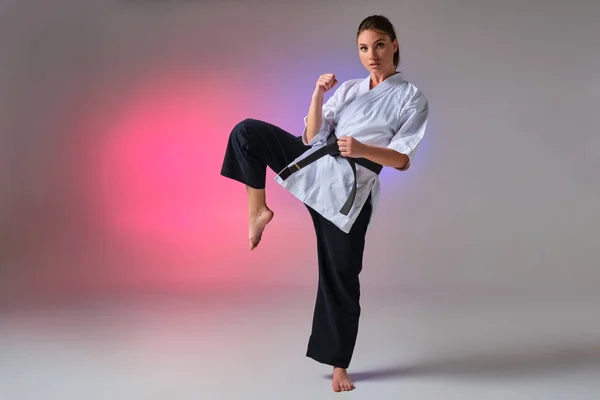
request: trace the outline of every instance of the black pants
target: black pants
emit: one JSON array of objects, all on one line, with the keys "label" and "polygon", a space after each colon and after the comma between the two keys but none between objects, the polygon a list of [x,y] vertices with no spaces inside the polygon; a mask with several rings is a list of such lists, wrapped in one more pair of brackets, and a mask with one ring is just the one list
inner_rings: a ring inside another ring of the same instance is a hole
[{"label": "black pants", "polygon": [[[361,271],[367,227],[372,209],[369,198],[349,233],[345,233],[310,207],[307,208],[313,220],[317,241],[319,272],[319,281],[311,333],[308,344],[307,356],[321,363],[344,368],[349,366],[354,350],[357,336],[361,309],[359,302],[360,294],[359,275]],[[247,119],[235,125],[230,135],[221,171],[222,175],[257,189],[265,188],[266,172],[267,166],[277,173],[309,148],[302,143],[301,137],[294,136],[278,127],[262,121]]]}]

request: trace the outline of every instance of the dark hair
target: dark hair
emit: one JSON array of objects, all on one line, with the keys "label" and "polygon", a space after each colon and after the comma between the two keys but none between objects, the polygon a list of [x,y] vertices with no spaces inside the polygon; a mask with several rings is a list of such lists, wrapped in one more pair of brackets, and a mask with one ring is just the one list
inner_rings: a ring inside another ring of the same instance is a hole
[{"label": "dark hair", "polygon": [[[390,38],[392,42],[397,38],[396,35],[395,30],[391,22],[385,17],[381,15],[373,15],[366,18],[360,23],[357,34],[357,39],[362,31],[369,30],[375,30],[387,34]],[[393,57],[394,65],[397,69],[399,62],[399,46],[397,52],[395,52]]]}]

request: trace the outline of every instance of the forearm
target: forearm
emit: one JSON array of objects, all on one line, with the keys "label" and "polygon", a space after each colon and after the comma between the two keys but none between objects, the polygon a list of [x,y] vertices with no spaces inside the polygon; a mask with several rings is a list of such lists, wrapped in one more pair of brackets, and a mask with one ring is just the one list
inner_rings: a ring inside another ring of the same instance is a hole
[{"label": "forearm", "polygon": [[384,166],[391,167],[401,170],[406,170],[409,166],[409,161],[410,161],[408,156],[392,149],[369,145],[365,145],[364,153],[363,157]]},{"label": "forearm", "polygon": [[323,104],[324,94],[317,90],[313,94],[307,117],[306,130],[306,134],[307,142],[309,142],[316,136],[319,131],[322,124],[322,110]]}]

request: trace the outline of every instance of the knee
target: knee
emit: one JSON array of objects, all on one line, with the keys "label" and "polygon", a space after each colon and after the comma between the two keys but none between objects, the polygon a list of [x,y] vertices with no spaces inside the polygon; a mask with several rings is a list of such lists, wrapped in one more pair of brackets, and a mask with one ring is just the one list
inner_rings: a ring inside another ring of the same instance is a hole
[{"label": "knee", "polygon": [[231,132],[231,135],[246,135],[254,131],[259,127],[260,121],[250,118],[246,118],[235,125]]}]

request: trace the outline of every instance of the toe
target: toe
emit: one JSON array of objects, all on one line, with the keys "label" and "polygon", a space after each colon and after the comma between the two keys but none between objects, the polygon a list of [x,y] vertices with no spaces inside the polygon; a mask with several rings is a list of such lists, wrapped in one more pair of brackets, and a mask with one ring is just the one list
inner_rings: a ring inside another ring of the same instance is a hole
[{"label": "toe", "polygon": [[249,240],[249,244],[250,250],[252,250],[257,247],[260,241],[261,237],[259,236],[257,237],[251,237]]},{"label": "toe", "polygon": [[341,384],[337,379],[333,379],[332,383],[332,387],[335,392],[340,392],[342,389]]}]

